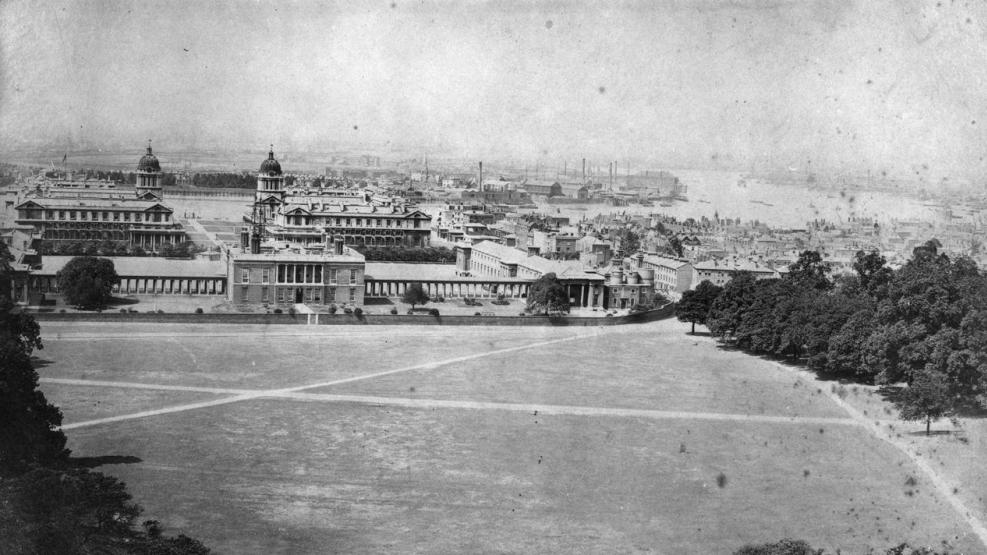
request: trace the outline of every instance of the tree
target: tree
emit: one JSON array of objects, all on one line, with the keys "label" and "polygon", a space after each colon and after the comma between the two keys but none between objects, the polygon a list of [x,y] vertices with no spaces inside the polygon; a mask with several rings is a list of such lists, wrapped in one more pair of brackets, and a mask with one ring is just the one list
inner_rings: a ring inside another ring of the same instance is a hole
[{"label": "tree", "polygon": [[691,333],[695,335],[695,324],[705,325],[712,304],[722,291],[722,288],[713,284],[706,279],[693,290],[684,292],[680,301],[677,305],[675,313],[678,320],[692,323]]},{"label": "tree", "polygon": [[559,281],[555,273],[546,273],[531,284],[527,298],[528,309],[535,313],[544,313],[548,314],[559,313],[568,313],[570,309],[570,301],[565,288]]},{"label": "tree", "polygon": [[860,285],[873,296],[879,298],[884,298],[887,293],[887,285],[890,281],[893,273],[886,265],[886,259],[875,250],[865,254],[862,250],[855,253],[855,260],[853,267],[859,277]]},{"label": "tree", "polygon": [[676,257],[682,258],[684,254],[683,246],[681,241],[678,237],[674,235],[670,235],[668,239],[669,247]]},{"label": "tree", "polygon": [[902,419],[911,421],[926,420],[926,435],[930,435],[931,422],[953,414],[953,409],[947,376],[935,371],[924,371],[916,374],[910,385],[904,389],[894,403],[899,412]]},{"label": "tree", "polygon": [[37,389],[39,378],[30,361],[30,355],[36,349],[42,349],[39,326],[30,315],[12,312],[13,304],[6,293],[10,291],[10,255],[5,244],[0,240],[0,423],[0,470],[20,469],[32,464],[55,464],[64,461],[68,454],[65,445],[66,439],[63,433],[55,428],[61,425],[62,416],[58,408],[49,403],[42,392]]},{"label": "tree", "polygon": [[417,283],[408,286],[402,297],[402,302],[412,305],[413,310],[417,304],[424,304],[428,303],[430,299],[428,294],[424,290],[421,284]]},{"label": "tree", "polygon": [[113,262],[108,259],[85,256],[74,258],[68,262],[64,268],[58,272],[56,276],[59,288],[69,303],[84,309],[102,309],[110,299],[113,288],[120,280],[114,268]]},{"label": "tree", "polygon": [[799,256],[798,260],[790,266],[789,270],[788,279],[792,280],[804,287],[824,290],[832,288],[832,283],[827,276],[832,269],[823,261],[819,251],[805,250]]},{"label": "tree", "polygon": [[750,272],[742,271],[734,274],[724,287],[721,293],[712,304],[707,321],[707,325],[712,333],[725,337],[736,331],[740,324],[744,314],[750,306],[754,298],[756,277]]}]

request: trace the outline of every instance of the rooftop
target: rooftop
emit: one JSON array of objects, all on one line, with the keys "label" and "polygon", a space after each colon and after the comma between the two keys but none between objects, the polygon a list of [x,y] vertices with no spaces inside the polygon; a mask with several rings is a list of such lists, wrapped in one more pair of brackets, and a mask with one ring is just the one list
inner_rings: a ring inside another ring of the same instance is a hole
[{"label": "rooftop", "polygon": [[[183,278],[199,278],[226,277],[226,265],[223,261],[176,259],[153,257],[100,257],[107,258],[113,261],[115,270],[120,277],[149,276]],[[41,268],[33,273],[36,275],[55,275],[75,256],[43,256]]]}]

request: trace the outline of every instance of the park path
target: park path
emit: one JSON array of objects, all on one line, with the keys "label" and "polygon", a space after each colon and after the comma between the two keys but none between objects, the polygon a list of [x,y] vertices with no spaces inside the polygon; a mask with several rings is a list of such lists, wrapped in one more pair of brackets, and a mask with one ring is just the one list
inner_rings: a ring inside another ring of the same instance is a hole
[{"label": "park path", "polygon": [[[542,415],[633,417],[651,419],[702,420],[813,425],[843,425],[858,426],[859,422],[851,418],[758,415],[704,412],[562,405],[449,400],[426,398],[306,393],[297,389],[287,390],[250,390],[151,384],[77,379],[43,378],[41,382],[65,385],[112,387],[235,395],[232,397],[177,406],[65,425],[62,429],[69,429],[213,406],[250,399],[271,398],[360,404],[378,406],[393,406],[409,408],[434,408],[480,410],[500,410]],[[365,375],[347,380],[367,379]]]}]

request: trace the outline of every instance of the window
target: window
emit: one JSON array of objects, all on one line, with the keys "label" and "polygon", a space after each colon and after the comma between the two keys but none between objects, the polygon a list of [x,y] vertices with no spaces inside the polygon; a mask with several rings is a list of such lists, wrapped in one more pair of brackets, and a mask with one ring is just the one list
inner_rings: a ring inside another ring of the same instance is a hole
[{"label": "window", "polygon": [[336,300],[336,288],[334,287],[330,287],[327,291],[327,295],[326,300],[327,302]]},{"label": "window", "polygon": [[92,212],[91,213],[91,220],[96,221],[98,220],[98,212],[94,211]]},{"label": "window", "polygon": [[58,213],[58,219],[60,220],[64,220],[65,218],[65,211],[61,211],[61,209]]},{"label": "window", "polygon": [[269,301],[269,291],[268,287],[262,287],[261,290],[261,298],[262,302],[266,302],[265,303]]},{"label": "window", "polygon": [[266,284],[269,283],[270,279],[270,269],[265,267],[262,271],[262,283]]},{"label": "window", "polygon": [[53,218],[54,220],[54,211],[49,210],[47,211],[46,212],[46,219],[52,220]]},{"label": "window", "polygon": [[276,288],[276,291],[277,303],[283,303],[284,301],[285,288]]},{"label": "window", "polygon": [[350,288],[349,291],[349,301],[350,303],[354,303],[356,298],[356,288]]},{"label": "window", "polygon": [[115,211],[114,213],[113,211],[113,221],[119,221],[120,217],[120,213]]},{"label": "window", "polygon": [[277,264],[277,283],[284,283],[286,278],[286,266],[283,264]]},{"label": "window", "polygon": [[322,284],[322,266],[317,264],[314,268],[314,277],[313,282]]},{"label": "window", "polygon": [[355,269],[351,269],[350,272],[350,284],[352,285],[357,283],[357,270]]},{"label": "window", "polygon": [[128,212],[124,212],[123,215],[123,220],[126,221],[130,221],[130,213]]},{"label": "window", "polygon": [[246,302],[250,299],[248,293],[249,289],[247,286],[243,286],[242,288],[241,286],[241,302]]},{"label": "window", "polygon": [[104,221],[108,221],[109,219],[109,213],[105,211],[103,212],[102,213],[102,220]]},{"label": "window", "polygon": [[312,294],[312,302],[317,303],[321,302],[321,289],[319,288],[314,288]]},{"label": "window", "polygon": [[76,220],[76,211],[70,211],[70,219],[72,220]]},{"label": "window", "polygon": [[329,283],[332,284],[336,284],[337,282],[337,274],[338,270],[334,268],[330,268],[328,272]]},{"label": "window", "polygon": [[86,220],[87,218],[87,212],[85,211],[81,211],[79,212],[80,220]]},{"label": "window", "polygon": [[241,283],[249,283],[249,269],[245,268],[244,267],[241,271]]}]

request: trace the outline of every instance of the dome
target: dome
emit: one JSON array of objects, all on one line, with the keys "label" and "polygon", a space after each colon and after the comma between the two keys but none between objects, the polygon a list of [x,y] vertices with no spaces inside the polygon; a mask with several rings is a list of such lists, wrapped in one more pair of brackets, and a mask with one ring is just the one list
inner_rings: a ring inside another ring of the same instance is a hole
[{"label": "dome", "polygon": [[161,170],[158,159],[152,154],[152,150],[150,145],[148,145],[146,154],[139,160],[137,171],[152,172],[160,172]]},{"label": "dome", "polygon": [[271,175],[273,176],[282,174],[282,170],[280,164],[274,157],[273,150],[271,150],[267,159],[263,161],[259,170],[261,174]]}]

